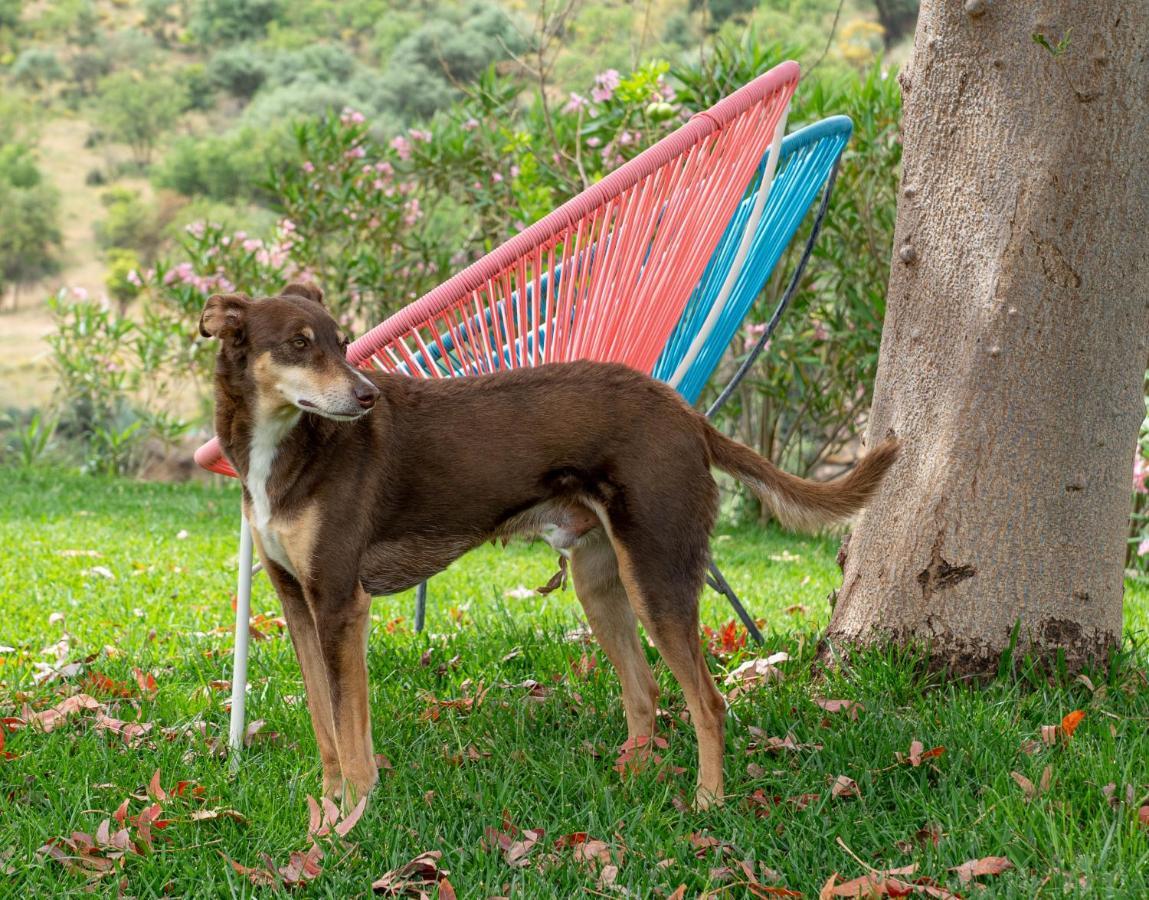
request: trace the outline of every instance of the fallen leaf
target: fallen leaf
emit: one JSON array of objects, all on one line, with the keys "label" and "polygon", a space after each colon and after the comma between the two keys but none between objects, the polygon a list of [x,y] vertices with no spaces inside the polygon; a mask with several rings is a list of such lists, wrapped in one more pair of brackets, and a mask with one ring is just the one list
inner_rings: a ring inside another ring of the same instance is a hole
[{"label": "fallen leaf", "polygon": [[1059,742],[1063,745],[1068,744],[1077,728],[1086,715],[1083,710],[1076,710],[1066,714],[1058,725],[1041,725],[1041,741],[1048,747],[1056,746]]},{"label": "fallen leaf", "polygon": [[831,791],[832,798],[861,798],[860,788],[855,780],[845,775],[838,775],[834,782]]},{"label": "fallen leaf", "polygon": [[438,868],[442,855],[441,851],[427,851],[399,868],[389,871],[372,883],[372,891],[389,896],[402,896],[406,895],[425,896],[425,890],[438,884],[440,880],[449,875],[449,871]]},{"label": "fallen leaf", "polygon": [[904,853],[912,853],[919,847],[929,845],[937,847],[943,834],[940,826],[932,823],[928,823],[916,831],[910,840],[903,840],[895,842],[895,848]]},{"label": "fallen leaf", "polygon": [[1048,765],[1043,769],[1039,784],[1035,786],[1028,778],[1015,771],[1011,771],[1010,775],[1022,790],[1025,795],[1027,800],[1031,800],[1042,794],[1047,792],[1051,784],[1052,768]]},{"label": "fallen leaf", "polygon": [[155,677],[150,673],[146,673],[138,668],[133,668],[133,673],[140,690],[143,695],[149,699],[154,697],[159,689]]},{"label": "fallen leaf", "polygon": [[987,875],[997,875],[1012,867],[1010,860],[1004,857],[985,857],[985,858],[969,860],[962,864],[949,870],[957,874],[960,882],[964,885],[970,883],[974,878]]},{"label": "fallen leaf", "polygon": [[925,750],[923,744],[919,741],[915,740],[911,742],[908,755],[904,755],[899,752],[895,754],[899,762],[908,764],[913,767],[919,767],[924,760],[940,757],[944,752],[945,748],[940,746]]},{"label": "fallen leaf", "polygon": [[228,808],[220,808],[218,809],[206,809],[193,811],[190,816],[190,820],[195,822],[216,820],[221,819],[231,819],[244,825],[249,824],[249,821],[243,814],[236,810]]},{"label": "fallen leaf", "polygon": [[438,895],[438,900],[457,900],[457,895],[454,888],[446,877],[439,879],[438,886],[439,890]]},{"label": "fallen leaf", "polygon": [[1142,805],[1138,811],[1138,820],[1141,826],[1149,828],[1149,805]]},{"label": "fallen leaf", "polygon": [[822,709],[830,713],[834,713],[845,712],[850,720],[857,720],[859,712],[864,711],[865,707],[860,703],[851,700],[841,699],[833,699],[813,698],[813,702]]}]

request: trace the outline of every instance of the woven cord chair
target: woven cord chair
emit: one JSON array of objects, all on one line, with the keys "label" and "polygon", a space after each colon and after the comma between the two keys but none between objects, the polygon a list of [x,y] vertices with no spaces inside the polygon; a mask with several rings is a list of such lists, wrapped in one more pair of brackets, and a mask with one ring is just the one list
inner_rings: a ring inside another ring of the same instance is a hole
[{"label": "woven cord chair", "polygon": [[[693,385],[713,338],[738,328],[734,311],[753,280],[744,265],[754,247],[781,154],[786,112],[797,82],[798,66],[788,61],[757,78],[536,223],[352,343],[347,356],[354,364],[417,377],[452,377],[575,359],[618,361],[647,372],[673,364],[671,383]],[[252,572],[252,537],[247,521],[241,517],[230,745],[242,747]],[[234,476],[215,439],[199,449],[195,459],[205,469]],[[743,619],[758,633],[717,569],[714,584],[731,598]],[[416,626],[422,626],[426,586],[420,589]],[[707,300],[699,286],[718,284],[718,293]],[[825,181],[825,174],[811,189],[810,199]],[[727,263],[713,261],[718,248]],[[686,312],[696,324],[682,326]]]}]

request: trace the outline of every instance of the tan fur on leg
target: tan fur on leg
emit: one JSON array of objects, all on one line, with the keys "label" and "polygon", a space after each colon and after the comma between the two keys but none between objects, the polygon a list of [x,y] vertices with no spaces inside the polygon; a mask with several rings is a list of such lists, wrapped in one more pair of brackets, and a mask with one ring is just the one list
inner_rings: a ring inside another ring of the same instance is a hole
[{"label": "tan fur on leg", "polygon": [[656,619],[650,615],[650,608],[626,548],[617,539],[613,539],[620,575],[635,612],[664,660],[682,689],[696,734],[699,748],[699,771],[695,802],[697,808],[704,809],[723,800],[723,777],[725,702],[710,673],[701,650],[696,610],[688,619]]},{"label": "tan fur on leg", "polygon": [[617,672],[622,688],[622,697],[630,739],[654,734],[658,689],[645,657],[637,632],[637,623],[618,573],[618,567],[613,548],[604,533],[599,532],[588,536],[572,551],[571,568],[576,593],[582,605],[593,633]]}]

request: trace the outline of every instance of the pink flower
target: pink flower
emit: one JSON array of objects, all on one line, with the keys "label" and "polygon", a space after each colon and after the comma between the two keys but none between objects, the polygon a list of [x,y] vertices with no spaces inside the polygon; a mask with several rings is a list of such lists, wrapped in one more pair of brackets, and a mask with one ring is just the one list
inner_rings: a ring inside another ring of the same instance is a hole
[{"label": "pink flower", "polygon": [[500,183],[503,181],[503,177],[501,173],[495,172],[492,176],[492,181],[495,183]]},{"label": "pink flower", "polygon": [[373,188],[378,191],[383,191],[386,187],[386,182],[382,179],[375,179],[373,182]]},{"label": "pink flower", "polygon": [[405,225],[410,226],[414,225],[422,215],[418,198],[412,198],[404,204],[404,214],[403,221]]},{"label": "pink flower", "polygon": [[409,159],[411,155],[411,146],[407,139],[401,136],[396,136],[390,143],[390,147],[395,150],[400,159],[405,161]]},{"label": "pink flower", "polygon": [[592,91],[591,95],[593,102],[605,102],[610,100],[613,96],[614,90],[620,85],[620,77],[618,71],[614,69],[609,69],[596,76],[595,80],[596,86]]},{"label": "pink flower", "polygon": [[258,239],[248,239],[243,242],[243,249],[249,253],[253,253],[262,247],[262,241]]},{"label": "pink flower", "polygon": [[345,107],[340,118],[342,123],[346,125],[357,124],[362,124],[365,120],[365,116],[361,113],[349,107]]},{"label": "pink flower", "polygon": [[280,230],[285,233],[289,233],[296,230],[296,226],[290,219],[284,218],[279,223]]},{"label": "pink flower", "polygon": [[126,279],[128,282],[138,287],[142,286],[142,281],[138,272],[134,269],[127,274]]},{"label": "pink flower", "polygon": [[387,177],[391,177],[393,174],[393,168],[390,163],[383,161],[375,163],[375,171]]},{"label": "pink flower", "polygon": [[416,141],[429,142],[432,140],[432,133],[429,131],[424,131],[416,129],[411,129],[409,132],[411,138]]},{"label": "pink flower", "polygon": [[355,146],[347,151],[344,155],[349,159],[355,159],[362,158],[367,154],[363,146]]},{"label": "pink flower", "polygon": [[827,339],[829,335],[824,323],[816,320],[814,330],[814,340],[823,341]]},{"label": "pink flower", "polygon": [[186,226],[187,233],[198,239],[203,237],[205,230],[205,224],[201,221],[197,221]]},{"label": "pink flower", "polygon": [[469,132],[478,128],[480,123],[475,118],[471,117],[462,124],[462,130]]},{"label": "pink flower", "polygon": [[1149,461],[1138,452],[1134,459],[1133,478],[1133,490],[1138,493],[1149,493],[1149,487],[1146,486],[1146,480],[1149,475]]},{"label": "pink flower", "polygon": [[314,164],[310,161],[304,161],[301,167],[305,173],[309,174],[314,172],[315,168]]},{"label": "pink flower", "polygon": [[586,140],[587,146],[592,148],[597,147],[601,144],[601,139],[597,137],[592,136]]},{"label": "pink flower", "polygon": [[89,297],[89,292],[85,288],[76,286],[72,288],[72,292],[75,298],[80,301],[86,301]]},{"label": "pink flower", "polygon": [[520,167],[517,165],[511,165],[509,172],[511,178],[517,178],[520,173]]},{"label": "pink flower", "polygon": [[590,102],[584,97],[574,92],[570,92],[568,101],[563,108],[563,112],[572,113],[587,108]]},{"label": "pink flower", "polygon": [[1143,556],[1149,553],[1149,536],[1140,542],[1138,546],[1137,552],[1139,556]]}]

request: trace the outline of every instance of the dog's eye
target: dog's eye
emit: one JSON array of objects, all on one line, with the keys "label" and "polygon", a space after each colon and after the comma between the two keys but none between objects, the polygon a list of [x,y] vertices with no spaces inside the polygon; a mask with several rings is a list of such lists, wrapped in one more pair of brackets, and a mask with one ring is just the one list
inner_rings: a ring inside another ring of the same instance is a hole
[{"label": "dog's eye", "polygon": [[296,337],[291,342],[293,346],[297,349],[302,350],[307,348],[308,344],[307,340],[302,337]]}]

